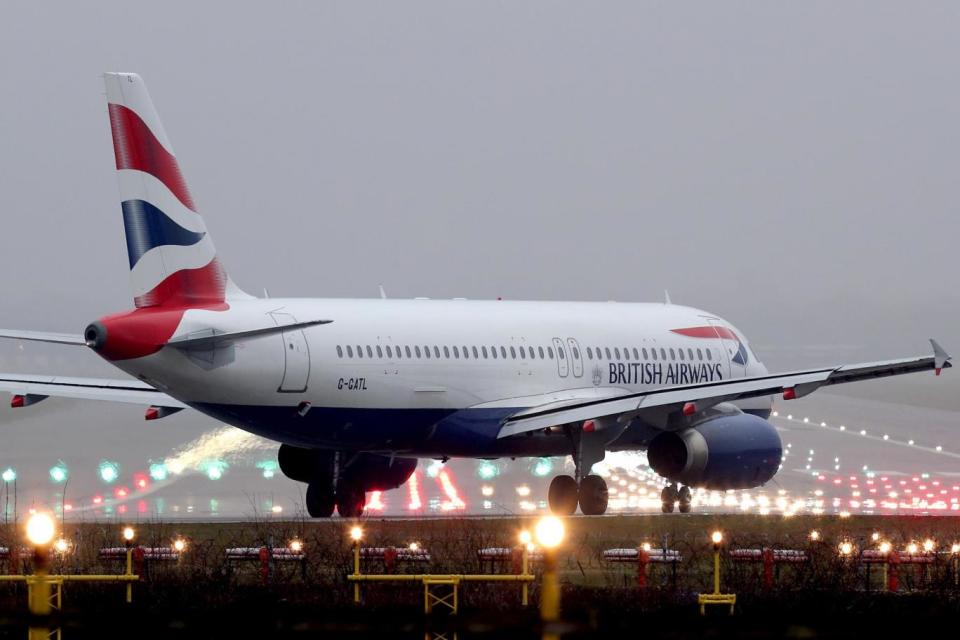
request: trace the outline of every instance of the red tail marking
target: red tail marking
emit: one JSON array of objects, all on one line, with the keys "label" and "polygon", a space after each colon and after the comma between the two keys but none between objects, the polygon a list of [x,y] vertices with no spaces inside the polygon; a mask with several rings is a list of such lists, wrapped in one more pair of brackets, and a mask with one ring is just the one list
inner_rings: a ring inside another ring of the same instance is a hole
[{"label": "red tail marking", "polygon": [[197,269],[184,269],[171,274],[150,291],[135,298],[135,306],[139,308],[158,306],[158,305],[191,307],[195,306],[224,303],[227,277],[218,259],[214,258],[208,265]]},{"label": "red tail marking", "polygon": [[25,406],[25,396],[18,394],[12,397],[11,402],[11,408],[21,408]]},{"label": "red tail marking", "polygon": [[184,205],[195,212],[196,208],[175,157],[169,153],[157,139],[146,123],[133,111],[122,105],[110,103],[108,108],[114,145],[117,170],[126,169],[143,171],[152,175],[165,184]]},{"label": "red tail marking", "polygon": [[145,420],[155,420],[159,418],[159,409],[156,407],[149,407],[145,413]]}]

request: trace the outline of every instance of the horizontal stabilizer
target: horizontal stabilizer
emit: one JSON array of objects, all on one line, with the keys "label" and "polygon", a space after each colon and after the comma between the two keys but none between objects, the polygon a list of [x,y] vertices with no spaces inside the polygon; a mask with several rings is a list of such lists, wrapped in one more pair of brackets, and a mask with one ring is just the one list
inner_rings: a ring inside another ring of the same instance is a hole
[{"label": "horizontal stabilizer", "polygon": [[208,329],[192,332],[179,337],[172,338],[167,342],[167,346],[184,349],[208,348],[214,345],[241,339],[256,337],[288,331],[301,329],[312,326],[332,323],[332,320],[314,320],[308,321],[268,326],[259,328],[244,330],[224,332],[213,329]]},{"label": "horizontal stabilizer", "polygon": [[68,334],[36,331],[0,329],[0,338],[4,338],[62,344],[85,346],[85,341],[82,335],[78,334]]},{"label": "horizontal stabilizer", "polygon": [[125,380],[39,375],[0,373],[0,391],[5,391],[23,399],[16,406],[26,406],[37,401],[27,402],[31,398],[61,397],[90,400],[100,400],[180,409],[188,407],[184,403],[165,394],[145,383],[134,379]]}]

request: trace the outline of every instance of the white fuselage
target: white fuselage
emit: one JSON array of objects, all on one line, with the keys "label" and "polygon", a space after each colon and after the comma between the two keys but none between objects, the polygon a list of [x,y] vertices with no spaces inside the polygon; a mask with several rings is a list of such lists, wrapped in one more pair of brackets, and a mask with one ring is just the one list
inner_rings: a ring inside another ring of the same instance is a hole
[{"label": "white fuselage", "polygon": [[[166,347],[156,354],[114,364],[202,411],[269,438],[302,446],[404,451],[420,455],[537,455],[539,441],[535,438],[516,449],[494,441],[500,420],[520,409],[542,405],[560,397],[602,397],[662,387],[766,374],[766,369],[749,350],[745,337],[727,322],[701,310],[669,304],[438,300],[252,299],[230,301],[227,311],[188,310],[174,336],[211,328],[232,332],[268,320],[279,324],[329,318],[332,323],[239,341],[213,349],[189,351]],[[769,398],[738,403],[743,410],[769,413]],[[674,331],[693,327],[710,335],[689,336]],[[624,446],[642,446],[642,441],[626,439]]]}]

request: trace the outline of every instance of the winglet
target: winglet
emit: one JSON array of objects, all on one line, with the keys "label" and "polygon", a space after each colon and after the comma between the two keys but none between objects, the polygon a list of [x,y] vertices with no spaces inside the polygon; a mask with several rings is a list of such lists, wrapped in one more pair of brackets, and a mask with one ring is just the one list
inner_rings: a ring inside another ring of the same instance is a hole
[{"label": "winglet", "polygon": [[929,338],[934,352],[935,375],[939,376],[943,368],[948,368],[952,366],[951,362],[951,356],[939,345],[935,339]]}]

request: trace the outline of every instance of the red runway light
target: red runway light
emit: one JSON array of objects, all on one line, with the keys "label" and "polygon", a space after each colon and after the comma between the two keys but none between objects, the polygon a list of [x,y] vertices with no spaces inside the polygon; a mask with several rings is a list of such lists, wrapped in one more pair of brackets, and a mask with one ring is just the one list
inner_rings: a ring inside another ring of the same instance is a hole
[{"label": "red runway light", "polygon": [[439,472],[438,478],[445,493],[448,499],[441,507],[446,510],[451,509],[465,509],[466,505],[463,500],[459,497],[457,489],[452,480],[448,471],[445,469]]},{"label": "red runway light", "polygon": [[408,480],[408,492],[409,496],[408,509],[415,511],[422,509],[422,501],[419,488],[419,473],[414,472]]}]

